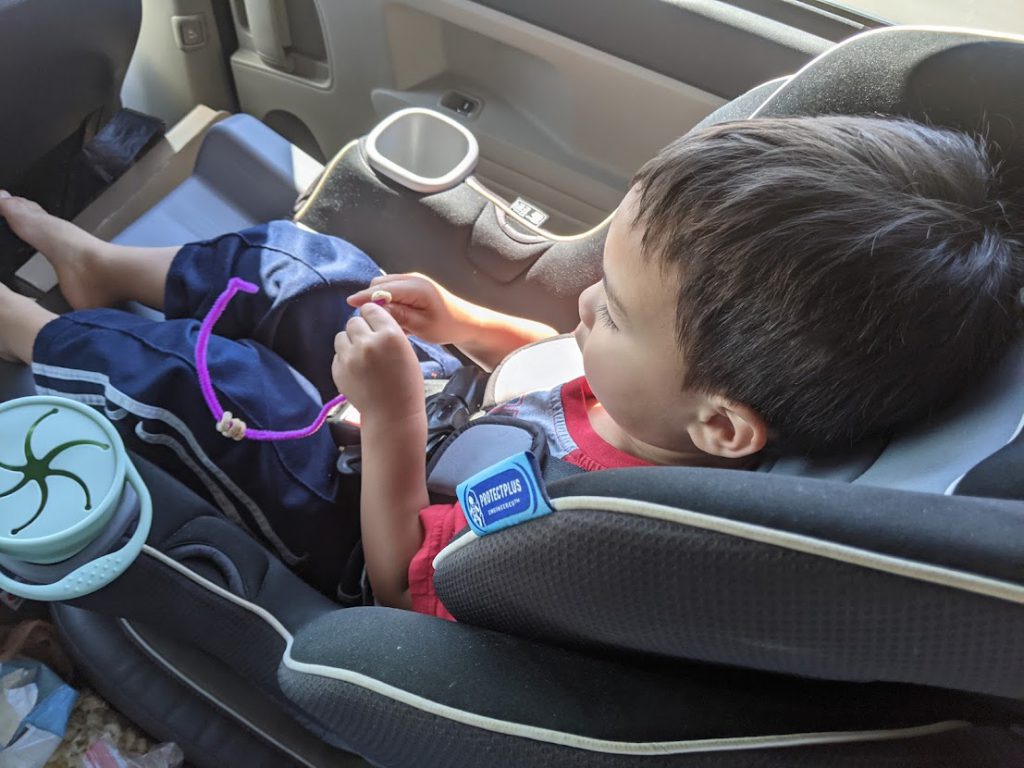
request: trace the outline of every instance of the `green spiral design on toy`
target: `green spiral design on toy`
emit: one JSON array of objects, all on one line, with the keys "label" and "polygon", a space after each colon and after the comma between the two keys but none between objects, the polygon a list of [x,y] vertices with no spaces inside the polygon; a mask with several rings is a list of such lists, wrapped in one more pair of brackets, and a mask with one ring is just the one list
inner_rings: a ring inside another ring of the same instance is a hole
[{"label": "green spiral design on toy", "polygon": [[35,431],[45,419],[58,413],[60,409],[52,408],[33,422],[26,435],[24,443],[24,453],[27,462],[23,465],[7,465],[0,461],[0,468],[10,471],[22,473],[23,477],[16,485],[0,494],[0,498],[12,495],[31,482],[35,482],[39,485],[41,497],[39,507],[29,520],[23,524],[12,529],[10,535],[16,535],[36,520],[47,504],[49,493],[47,482],[49,477],[62,477],[73,481],[82,489],[85,499],[85,511],[91,510],[91,497],[87,487],[80,477],[66,470],[52,468],[50,464],[68,449],[83,445],[89,445],[108,451],[111,446],[101,442],[90,440],[77,440],[66,442],[54,448],[41,458],[35,456],[31,443]]}]

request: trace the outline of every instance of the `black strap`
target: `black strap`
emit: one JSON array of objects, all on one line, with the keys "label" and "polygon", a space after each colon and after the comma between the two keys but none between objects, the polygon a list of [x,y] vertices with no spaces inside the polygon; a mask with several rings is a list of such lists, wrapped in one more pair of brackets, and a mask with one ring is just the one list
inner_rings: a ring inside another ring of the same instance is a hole
[{"label": "black strap", "polygon": [[1024,429],[1012,441],[970,470],[961,480],[955,490],[955,495],[1024,500]]}]

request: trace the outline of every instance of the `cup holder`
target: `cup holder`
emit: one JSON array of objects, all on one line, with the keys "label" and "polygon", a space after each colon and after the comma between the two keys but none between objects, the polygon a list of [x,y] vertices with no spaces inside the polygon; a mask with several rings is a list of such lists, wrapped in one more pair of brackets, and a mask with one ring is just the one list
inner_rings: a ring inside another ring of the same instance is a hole
[{"label": "cup holder", "polygon": [[479,148],[475,137],[465,128],[446,116],[428,109],[411,108],[399,111],[387,117],[372,130],[366,140],[366,152],[371,167],[379,173],[414,191],[428,194],[440,192],[455,186],[465,179],[473,170],[479,157]]}]

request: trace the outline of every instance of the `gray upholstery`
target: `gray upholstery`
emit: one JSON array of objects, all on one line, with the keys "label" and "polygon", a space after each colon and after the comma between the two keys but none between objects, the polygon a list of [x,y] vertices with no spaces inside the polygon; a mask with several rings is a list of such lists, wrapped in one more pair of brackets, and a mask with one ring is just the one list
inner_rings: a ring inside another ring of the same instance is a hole
[{"label": "gray upholstery", "polygon": [[115,238],[114,242],[127,245],[168,246],[204,239],[280,218],[290,218],[295,200],[323,167],[259,121],[247,115],[235,115],[213,125],[205,139],[192,175]]},{"label": "gray upholstery", "polygon": [[999,366],[950,407],[927,422],[900,435],[889,443],[875,462],[855,482],[909,490],[922,490],[941,493],[954,491],[954,485],[968,470],[1005,445],[1017,434],[1024,418],[1024,343],[1019,343]]}]

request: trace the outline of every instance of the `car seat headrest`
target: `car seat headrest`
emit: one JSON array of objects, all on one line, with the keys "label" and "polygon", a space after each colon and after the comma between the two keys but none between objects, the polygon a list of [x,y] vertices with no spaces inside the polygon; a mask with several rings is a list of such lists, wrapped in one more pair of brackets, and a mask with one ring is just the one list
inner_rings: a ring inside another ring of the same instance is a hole
[{"label": "car seat headrest", "polygon": [[[767,83],[722,108],[697,126],[746,117],[842,114],[875,114],[899,116],[986,136],[1006,190],[1013,195],[1024,195],[1024,138],[1015,126],[1024,125],[1024,102],[1012,73],[1024,70],[1024,39],[952,29],[896,27],[862,33],[832,48],[786,80]],[[1024,341],[1020,342],[995,371],[948,408],[920,426],[887,442],[867,443],[838,457],[783,456],[766,469],[776,474],[787,474],[938,493],[952,492],[959,477],[1006,444],[1020,431],[1024,407]]]},{"label": "car seat headrest", "polygon": [[840,114],[876,114],[904,116],[924,122],[987,136],[997,160],[1002,163],[1004,179],[1011,189],[1024,189],[1024,137],[1016,126],[1024,125],[1024,99],[1020,98],[1019,79],[1013,75],[1024,70],[1024,38],[950,29],[898,27],[867,32],[847,40],[816,58],[774,92],[753,115],[774,116]]}]

